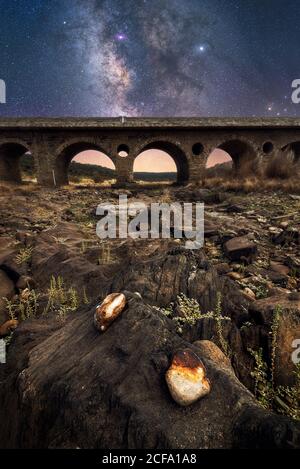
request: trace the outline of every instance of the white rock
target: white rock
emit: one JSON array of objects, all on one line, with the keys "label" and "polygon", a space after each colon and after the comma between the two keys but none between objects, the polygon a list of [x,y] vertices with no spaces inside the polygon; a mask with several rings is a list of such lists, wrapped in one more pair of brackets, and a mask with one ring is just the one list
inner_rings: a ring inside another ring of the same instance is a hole
[{"label": "white rock", "polygon": [[94,318],[94,325],[100,332],[104,332],[109,326],[121,313],[124,309],[126,304],[126,298],[124,294],[120,293],[112,293],[106,297],[102,303],[96,307]]},{"label": "white rock", "polygon": [[206,371],[202,362],[196,354],[188,349],[177,352],[174,356],[170,367],[166,373],[166,381],[170,392],[175,402],[182,406],[187,406],[195,402],[209,393],[211,388],[209,380],[206,377]]}]

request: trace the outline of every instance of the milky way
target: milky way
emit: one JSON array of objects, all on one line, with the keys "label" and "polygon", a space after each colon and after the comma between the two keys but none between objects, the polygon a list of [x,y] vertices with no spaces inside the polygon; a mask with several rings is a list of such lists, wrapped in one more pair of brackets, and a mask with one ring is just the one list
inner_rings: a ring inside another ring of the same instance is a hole
[{"label": "milky way", "polygon": [[7,82],[7,104],[0,106],[0,115],[15,116],[136,116],[300,116],[300,106],[291,103],[291,82],[300,76],[298,45],[300,41],[300,3],[292,0],[72,0],[0,0],[1,16],[0,43],[0,78]]}]

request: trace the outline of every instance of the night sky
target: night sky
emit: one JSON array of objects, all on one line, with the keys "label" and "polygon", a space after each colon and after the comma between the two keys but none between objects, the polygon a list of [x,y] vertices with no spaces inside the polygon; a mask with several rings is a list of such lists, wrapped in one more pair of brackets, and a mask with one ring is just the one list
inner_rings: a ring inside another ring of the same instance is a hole
[{"label": "night sky", "polygon": [[0,104],[0,116],[269,116],[300,116],[300,106],[291,102],[291,82],[300,76],[300,2],[295,0],[0,0],[0,78],[7,82],[7,104]]}]

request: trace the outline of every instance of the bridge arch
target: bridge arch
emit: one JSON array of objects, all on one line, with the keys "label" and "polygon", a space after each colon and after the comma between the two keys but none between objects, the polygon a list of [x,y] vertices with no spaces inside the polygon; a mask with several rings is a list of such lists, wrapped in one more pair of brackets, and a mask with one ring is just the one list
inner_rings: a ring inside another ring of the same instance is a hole
[{"label": "bridge arch", "polygon": [[56,152],[53,170],[54,172],[55,184],[59,186],[62,185],[67,185],[69,182],[69,178],[68,171],[72,160],[79,154],[85,151],[92,150],[102,153],[109,158],[115,168],[115,163],[114,158],[110,157],[102,146],[92,140],[85,139],[83,140],[75,140],[69,141],[60,146]]},{"label": "bridge arch", "polygon": [[[0,179],[2,180],[20,183],[22,179],[20,163],[21,157],[27,153],[32,154],[30,147],[26,142],[20,139],[10,139],[0,143]],[[35,161],[34,164],[35,167]]]},{"label": "bridge arch", "polygon": [[135,152],[135,156],[133,159],[133,169],[135,160],[144,152],[148,150],[159,150],[164,152],[168,154],[173,160],[175,164],[177,171],[177,184],[183,184],[189,181],[189,163],[188,158],[186,154],[178,145],[174,143],[169,141],[160,140],[156,140],[147,143],[141,147]]},{"label": "bridge arch", "polygon": [[[254,144],[248,140],[238,137],[232,137],[228,139],[223,139],[223,141],[218,143],[214,149],[219,149],[224,151],[231,157],[233,165],[233,173],[241,175],[250,173],[255,171],[257,161],[259,156]],[[210,151],[209,155],[212,153]]]}]

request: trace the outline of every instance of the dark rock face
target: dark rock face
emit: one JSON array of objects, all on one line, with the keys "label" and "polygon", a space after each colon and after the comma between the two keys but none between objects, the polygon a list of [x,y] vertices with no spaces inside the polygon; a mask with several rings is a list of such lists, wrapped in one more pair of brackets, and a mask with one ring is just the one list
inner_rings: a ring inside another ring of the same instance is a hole
[{"label": "dark rock face", "polygon": [[[52,229],[45,231],[37,236],[33,249],[31,263],[31,268],[33,279],[40,288],[44,289],[49,287],[49,279],[53,276],[57,276],[59,265],[59,274],[68,285],[73,285],[80,293],[84,287],[87,294],[91,298],[95,298],[95,292],[105,293],[108,287],[107,272],[102,268],[91,262],[86,258],[78,253],[78,246],[81,246],[84,235],[82,231],[74,224],[62,222]],[[97,257],[96,253],[92,254],[95,260]]]},{"label": "dark rock face", "polygon": [[10,299],[11,299],[14,293],[15,289],[14,283],[12,281],[4,271],[0,269],[0,327],[8,318],[6,308],[6,303],[5,298],[9,300]]},{"label": "dark rock face", "polygon": [[[127,293],[128,307],[104,334],[99,334],[93,324],[94,305],[79,310],[63,325],[52,318],[23,322],[15,334],[8,356],[8,364],[0,370],[0,421],[7,424],[0,426],[0,446],[14,448],[100,448],[206,448],[257,447],[296,447],[300,445],[300,425],[286,418],[261,410],[250,393],[238,380],[229,367],[221,367],[213,352],[210,358],[198,348],[188,344],[175,333],[173,322],[138,299],[133,298]],[[203,362],[212,385],[211,393],[187,408],[180,407],[171,399],[164,377],[174,353],[188,346]]]},{"label": "dark rock face", "polygon": [[[294,350],[292,343],[300,337],[300,297],[299,293],[292,293],[288,294],[282,293],[282,294],[259,300],[252,303],[249,309],[250,315],[256,323],[258,328],[267,338],[277,307],[280,311],[278,321],[277,344],[276,361],[275,359],[276,370],[275,379],[278,384],[285,385],[294,385],[294,365],[292,359],[292,354]],[[269,354],[271,353],[270,337],[266,342],[266,348]]]},{"label": "dark rock face", "polygon": [[[218,292],[222,292],[224,310],[231,315],[238,317],[240,316],[241,310],[247,303],[233,282],[228,278],[219,276],[215,268],[211,266],[202,250],[198,250],[192,252],[182,248],[172,250],[167,253],[159,254],[157,256],[143,262],[133,262],[123,268],[115,277],[111,287],[111,291],[119,291],[123,289],[139,292],[146,301],[152,304],[163,306],[169,305],[181,292],[192,298],[196,298],[200,305],[202,312],[212,311],[216,305]],[[226,294],[230,289],[230,296]]]}]

